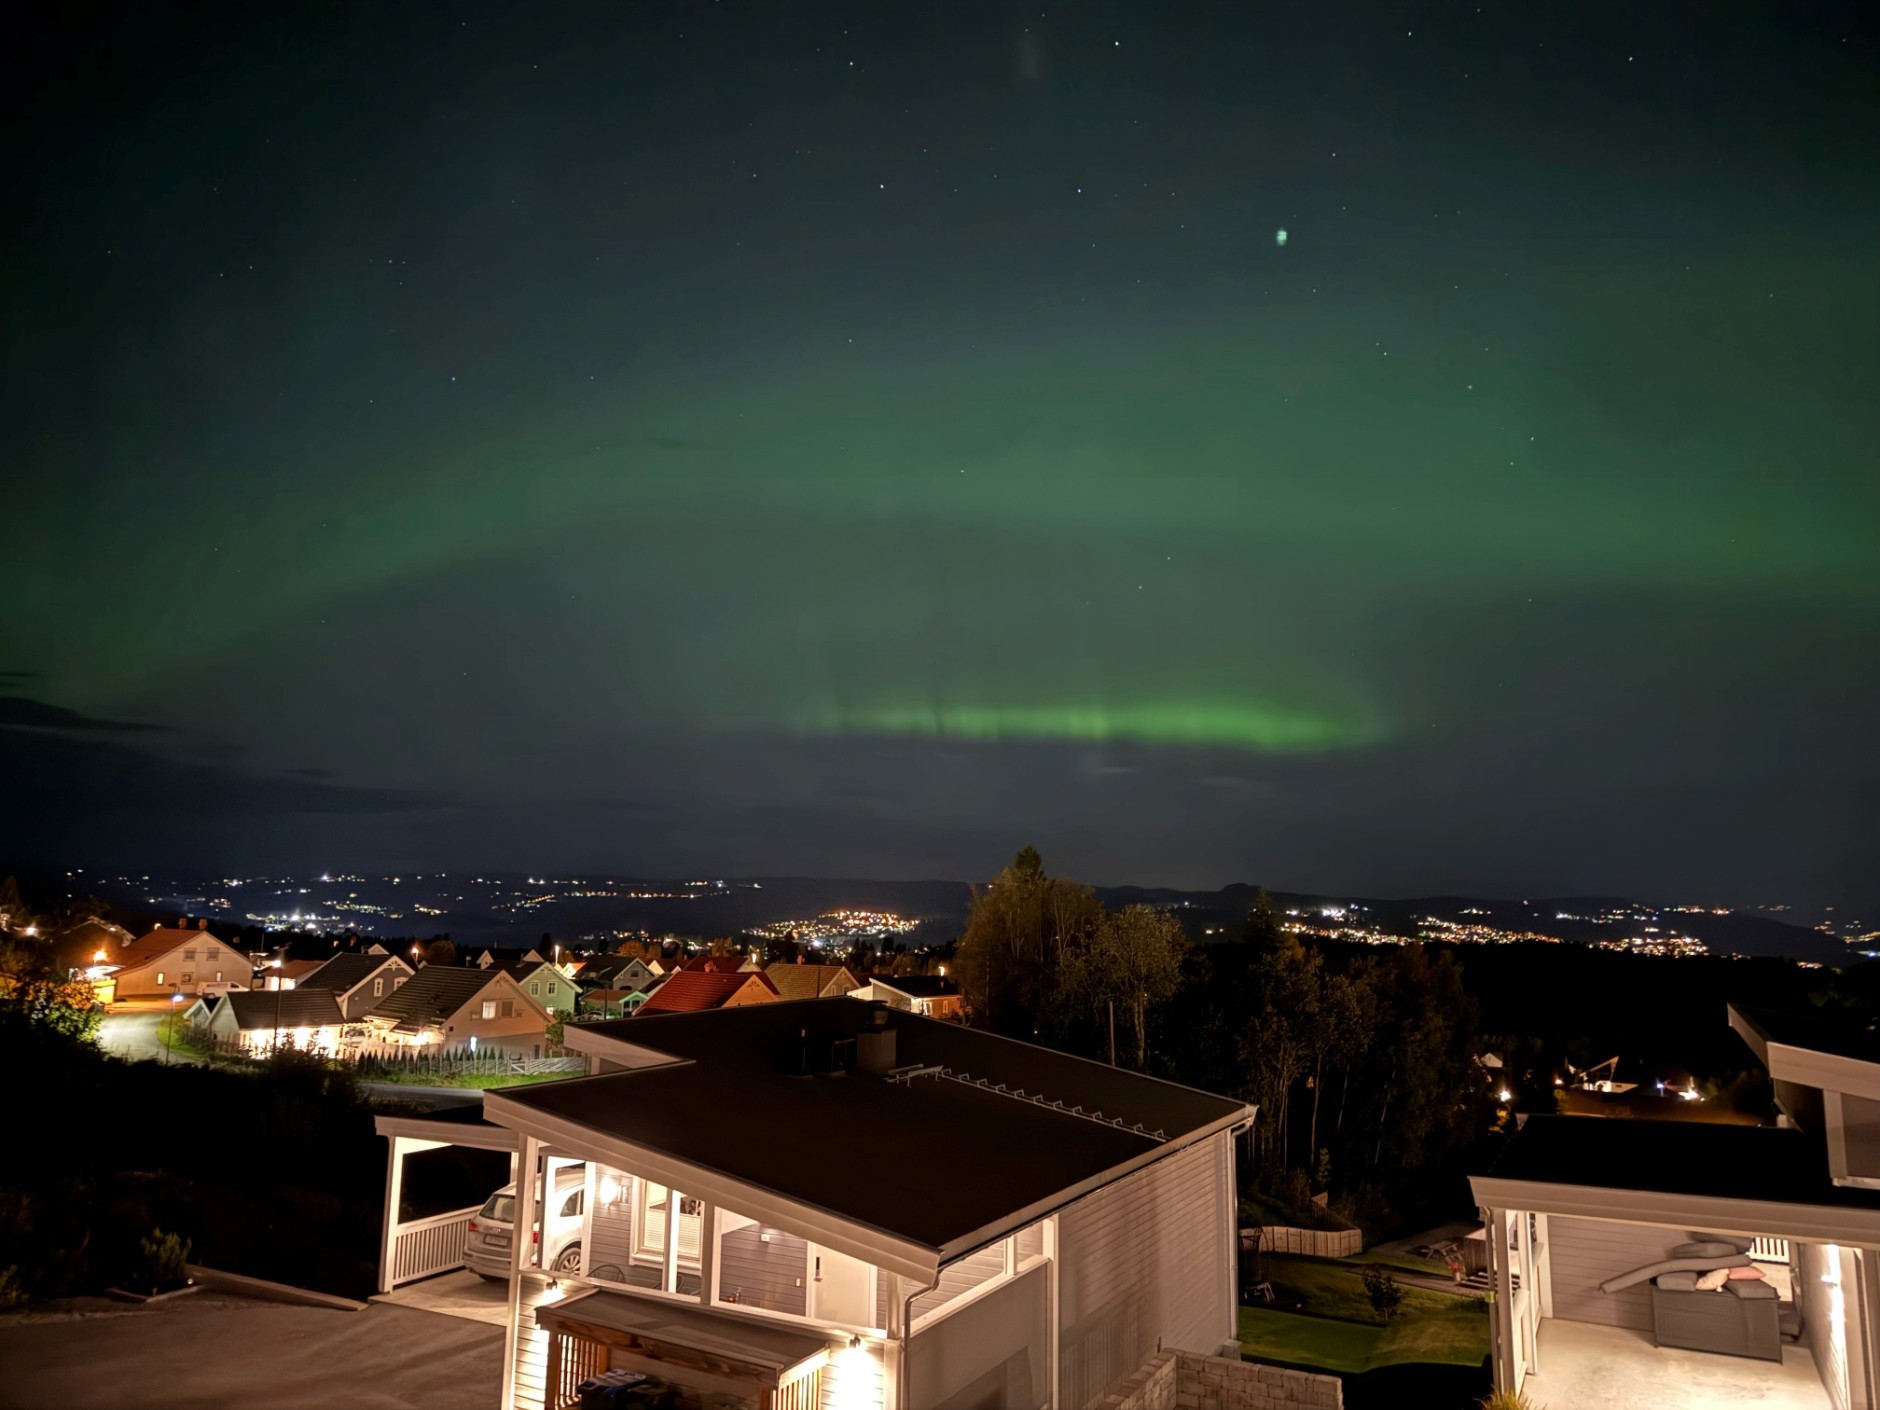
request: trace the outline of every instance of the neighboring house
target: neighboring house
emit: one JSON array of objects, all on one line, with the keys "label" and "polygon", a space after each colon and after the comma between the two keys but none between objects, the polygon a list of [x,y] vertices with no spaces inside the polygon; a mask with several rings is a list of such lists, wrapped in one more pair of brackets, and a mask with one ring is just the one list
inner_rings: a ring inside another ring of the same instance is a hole
[{"label": "neighboring house", "polygon": [[[390,1206],[395,1208],[405,1156],[440,1141],[488,1147],[499,1132],[517,1153],[517,1203],[526,1208],[577,1170],[586,1185],[582,1228],[550,1269],[529,1240],[511,1243],[503,1410],[564,1410],[578,1381],[609,1367],[640,1369],[675,1387],[685,1403],[740,1403],[782,1410],[913,1410],[1088,1407],[1161,1350],[1236,1350],[1235,1136],[1254,1116],[1244,1104],[885,1006],[826,999],[581,1026],[567,1041],[589,1058],[590,1079],[486,1092],[481,1113],[378,1119],[392,1143]],[[384,1267],[393,1271],[427,1226],[388,1228]]]},{"label": "neighboring house", "polygon": [[244,1051],[259,1054],[283,1048],[337,1054],[344,1020],[334,995],[327,991],[298,989],[267,992],[238,992],[225,995],[202,1028],[211,1039],[238,1044]]},{"label": "neighboring house", "polygon": [[[1834,1410],[1880,1410],[1880,1041],[1869,1030],[1730,1006],[1727,1019],[1768,1069],[1785,1125],[1776,1128],[1661,1120],[1558,1116],[1528,1117],[1486,1173],[1470,1179],[1484,1219],[1496,1294],[1492,1310],[1496,1385],[1553,1405],[1599,1404],[1603,1410],[1633,1410],[1753,1402]],[[1732,1264],[1719,1291],[1680,1286]]]},{"label": "neighboring house", "polygon": [[139,998],[170,997],[173,993],[197,994],[203,985],[250,984],[253,975],[247,955],[208,931],[205,920],[195,929],[159,927],[115,952],[109,962],[115,965],[116,996],[119,1000]]},{"label": "neighboring house", "polygon": [[630,1016],[650,997],[646,990],[591,988],[580,991],[581,1012],[584,1016],[611,1019]]},{"label": "neighboring house", "polygon": [[573,1013],[577,1011],[579,989],[571,974],[538,956],[517,961],[498,961],[494,966],[512,975],[537,1004],[551,1012]]},{"label": "neighboring house", "polygon": [[576,974],[577,982],[584,987],[631,991],[649,991],[665,971],[662,965],[637,958],[619,955],[602,955],[585,960]]},{"label": "neighboring house", "polygon": [[344,1018],[354,1020],[361,1018],[411,978],[413,971],[408,963],[375,947],[376,951],[348,952],[336,955],[300,978],[294,986],[300,990],[322,990],[333,994]]},{"label": "neighboring house", "polygon": [[964,1019],[962,999],[957,987],[950,979],[934,976],[906,976],[892,977],[875,975],[864,989],[857,990],[853,996],[873,999],[897,1008],[930,1017],[959,1021]]},{"label": "neighboring house", "polygon": [[789,999],[842,997],[861,987],[861,983],[845,964],[798,963],[775,962],[764,971],[782,998]]},{"label": "neighboring house", "polygon": [[637,1018],[663,1013],[683,1013],[775,1002],[779,996],[777,990],[766,975],[758,973],[713,972],[685,969],[670,974],[637,1010]]},{"label": "neighboring house", "polygon": [[290,991],[298,987],[301,981],[321,968],[327,961],[307,959],[287,959],[279,962],[265,961],[255,972],[257,989],[272,992],[277,990]]},{"label": "neighboring house", "polygon": [[393,1047],[435,1046],[504,1052],[525,1057],[542,1057],[546,1043],[547,1011],[524,992],[514,977],[497,967],[425,965],[365,1015],[369,1041]]},{"label": "neighboring house", "polygon": [[183,1010],[183,1019],[193,1027],[199,1029],[206,1028],[225,994],[219,991],[202,995]]},{"label": "neighboring house", "polygon": [[745,960],[742,955],[708,955],[695,957],[687,960],[679,967],[681,972],[726,973],[749,972],[745,967]]},{"label": "neighboring house", "polygon": [[522,963],[540,963],[545,958],[536,950],[532,948],[526,950],[519,956],[512,950],[499,951],[487,948],[479,954],[474,962],[477,967],[486,969],[498,966],[513,967]]}]

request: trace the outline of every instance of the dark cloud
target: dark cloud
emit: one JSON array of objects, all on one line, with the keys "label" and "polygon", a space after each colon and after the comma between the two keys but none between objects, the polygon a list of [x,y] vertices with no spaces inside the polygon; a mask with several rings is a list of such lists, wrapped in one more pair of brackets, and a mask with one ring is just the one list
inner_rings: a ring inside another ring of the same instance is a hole
[{"label": "dark cloud", "polygon": [[[140,722],[128,722],[94,718],[67,708],[20,696],[0,696],[0,729],[24,729],[70,731],[97,731],[123,733],[145,733],[166,732],[166,726]],[[23,680],[29,673],[0,673],[0,678],[9,675]]]}]

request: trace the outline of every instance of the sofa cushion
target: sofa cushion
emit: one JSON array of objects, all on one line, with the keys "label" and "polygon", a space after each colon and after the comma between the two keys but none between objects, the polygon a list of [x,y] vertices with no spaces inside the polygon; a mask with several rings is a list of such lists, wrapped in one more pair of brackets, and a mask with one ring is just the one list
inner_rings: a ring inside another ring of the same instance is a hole
[{"label": "sofa cushion", "polygon": [[1729,1280],[1728,1269],[1721,1268],[1702,1273],[1696,1279],[1696,1290],[1701,1291],[1712,1292],[1721,1290]]},{"label": "sofa cushion", "polygon": [[1691,1231],[1687,1231],[1687,1238],[1693,1243],[1719,1244],[1726,1245],[1728,1250],[1741,1253],[1750,1252],[1752,1240],[1739,1236]]},{"label": "sofa cushion", "polygon": [[1660,1290],[1688,1292],[1696,1290],[1699,1275],[1695,1272],[1685,1271],[1660,1274],[1653,1281]]},{"label": "sofa cushion", "polygon": [[1731,1243],[1719,1240],[1691,1242],[1676,1246],[1669,1252],[1672,1258],[1713,1258],[1739,1254],[1746,1252]]},{"label": "sofa cushion", "polygon": [[1773,1285],[1763,1281],[1734,1279],[1726,1282],[1725,1291],[1743,1300],[1779,1300],[1778,1291]]}]

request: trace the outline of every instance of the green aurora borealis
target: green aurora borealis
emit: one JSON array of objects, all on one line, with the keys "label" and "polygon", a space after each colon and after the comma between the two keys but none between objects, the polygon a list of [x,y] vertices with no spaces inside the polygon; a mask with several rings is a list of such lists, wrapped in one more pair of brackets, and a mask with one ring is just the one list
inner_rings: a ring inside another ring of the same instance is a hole
[{"label": "green aurora borealis", "polygon": [[[0,662],[21,697],[166,733],[116,742],[244,802],[203,804],[190,845],[267,859],[416,860],[553,864],[973,875],[1026,839],[1092,878],[1498,890],[1769,885],[1856,895],[1873,871],[1872,631],[1880,624],[1877,212],[1859,119],[1873,49],[1818,16],[1702,33],[1616,10],[1565,34],[1542,16],[1442,14],[1357,37],[1307,16],[1223,15],[1205,40],[1150,8],[1112,7],[1032,27],[996,9],[922,18],[847,10],[797,24],[735,5],[722,16],[475,12],[445,35],[415,17],[244,19],[223,49],[129,18],[104,73],[55,98],[7,278],[9,507]],[[135,809],[53,806],[62,845],[136,854]],[[131,51],[196,54],[185,78]]]}]

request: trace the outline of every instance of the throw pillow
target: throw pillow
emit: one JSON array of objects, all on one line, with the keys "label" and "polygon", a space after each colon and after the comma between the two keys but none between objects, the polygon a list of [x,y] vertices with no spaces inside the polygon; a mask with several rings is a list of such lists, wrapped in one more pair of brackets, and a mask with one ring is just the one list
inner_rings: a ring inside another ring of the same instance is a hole
[{"label": "throw pillow", "polygon": [[1765,1276],[1764,1271],[1757,1265],[1732,1267],[1724,1270],[1731,1281],[1746,1280],[1762,1280]]},{"label": "throw pillow", "polygon": [[1729,1279],[1729,1269],[1716,1269],[1704,1273],[1696,1279],[1696,1290],[1703,1291],[1720,1291]]}]

